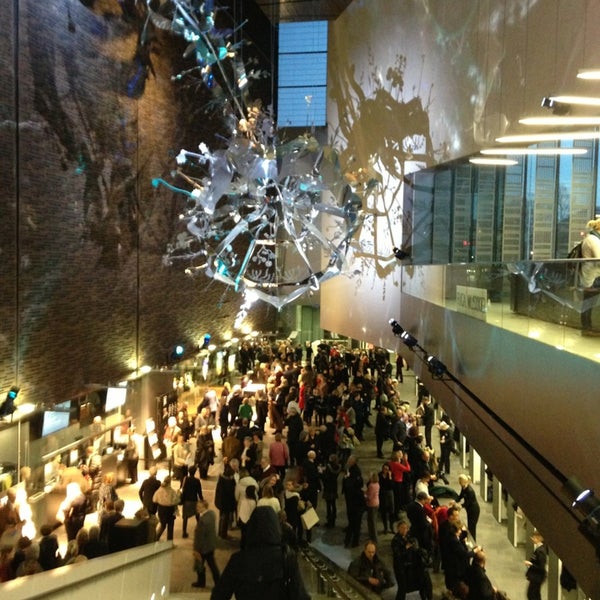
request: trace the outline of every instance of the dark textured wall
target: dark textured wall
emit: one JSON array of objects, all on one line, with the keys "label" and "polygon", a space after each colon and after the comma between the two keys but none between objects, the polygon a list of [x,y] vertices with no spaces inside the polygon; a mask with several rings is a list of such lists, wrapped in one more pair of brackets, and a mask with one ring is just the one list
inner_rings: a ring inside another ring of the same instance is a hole
[{"label": "dark textured wall", "polygon": [[[179,267],[163,267],[162,254],[175,232],[179,200],[163,190],[155,191],[150,184],[153,177],[169,177],[178,149],[195,147],[201,140],[211,144],[220,125],[218,117],[202,110],[209,100],[202,89],[181,89],[169,79],[178,70],[182,47],[166,34],[155,36],[151,57],[154,69],[143,90],[134,59],[138,26],[123,19],[117,0],[97,2],[93,11],[78,2],[13,0],[5,2],[0,30],[0,389],[19,383],[24,401],[54,401],[73,395],[86,383],[114,381],[127,372],[133,359],[139,364],[162,365],[174,343],[196,341],[207,331],[218,340],[219,334],[231,328],[242,298],[207,278],[190,280]],[[252,312],[253,328],[274,330],[275,311],[262,306]]]}]

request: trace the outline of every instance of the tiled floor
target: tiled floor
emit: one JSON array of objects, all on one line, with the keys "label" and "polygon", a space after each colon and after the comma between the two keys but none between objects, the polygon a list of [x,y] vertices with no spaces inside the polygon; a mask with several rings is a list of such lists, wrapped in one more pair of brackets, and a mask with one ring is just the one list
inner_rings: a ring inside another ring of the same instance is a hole
[{"label": "tiled floor", "polygon": [[[508,540],[505,526],[497,523],[492,516],[491,505],[479,499],[482,511],[478,527],[478,542],[486,551],[488,559],[487,572],[496,587],[506,592],[511,600],[520,600],[525,598],[526,581],[524,575],[525,546],[513,547]],[[209,590],[201,591],[191,586],[196,577],[192,569],[192,538],[182,539],[181,519],[177,519],[175,527],[174,552],[172,558],[171,594],[175,597],[209,598]],[[361,552],[361,548],[345,549],[343,545],[343,528],[346,523],[343,498],[338,503],[338,519],[336,529],[316,527],[313,534],[313,547],[324,553],[340,567],[346,569],[350,561]],[[376,458],[373,429],[365,428],[365,440],[356,450],[364,478],[372,471],[380,471],[382,460]],[[119,487],[119,495],[126,501],[125,516],[132,516],[139,507],[138,484]],[[219,547],[216,553],[216,559],[219,566],[224,567],[230,554],[238,548],[238,532],[233,530],[230,541],[219,540]],[[204,495],[212,504],[217,477],[221,469],[220,459],[210,470],[208,480],[202,481]],[[409,375],[401,386],[401,397],[415,407],[415,378]],[[391,567],[391,535],[379,536],[379,554]],[[434,586],[434,598],[439,599],[444,589],[442,574],[432,574]],[[458,490],[456,478],[462,469],[454,456],[449,483]],[[367,539],[366,523],[363,523],[361,542]],[[324,522],[324,503],[320,502],[318,510]],[[392,589],[383,597],[394,598],[396,592]],[[159,480],[165,475],[167,471],[159,471]],[[193,520],[188,529],[193,534],[194,525]],[[208,573],[208,586],[212,587],[211,577]],[[140,472],[140,480],[146,476],[146,472]],[[272,434],[267,434],[266,441],[270,440]],[[543,599],[547,597],[543,588]],[[434,437],[434,447],[437,442]],[[94,519],[91,514],[88,519]]]}]

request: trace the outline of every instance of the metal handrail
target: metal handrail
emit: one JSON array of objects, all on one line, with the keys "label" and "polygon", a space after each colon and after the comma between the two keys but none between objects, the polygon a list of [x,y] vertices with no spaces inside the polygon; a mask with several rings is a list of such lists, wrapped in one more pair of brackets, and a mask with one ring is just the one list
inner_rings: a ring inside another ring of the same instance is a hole
[{"label": "metal handrail", "polygon": [[380,596],[366,588],[353,578],[344,570],[332,561],[324,554],[312,546],[300,548],[299,554],[312,569],[316,572],[317,578],[317,593],[329,597],[341,598],[343,600],[355,600],[359,599],[376,600],[381,598]]}]

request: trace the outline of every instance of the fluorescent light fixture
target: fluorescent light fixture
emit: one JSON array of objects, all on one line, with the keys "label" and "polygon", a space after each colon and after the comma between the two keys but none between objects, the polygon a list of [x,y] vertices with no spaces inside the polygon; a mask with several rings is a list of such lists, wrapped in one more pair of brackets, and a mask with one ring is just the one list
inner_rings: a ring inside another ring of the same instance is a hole
[{"label": "fluorescent light fixture", "polygon": [[526,125],[547,126],[589,126],[600,125],[600,116],[582,116],[578,117],[574,116],[547,116],[543,117],[527,117],[519,120],[519,123]]},{"label": "fluorescent light fixture", "polygon": [[577,132],[566,132],[544,133],[520,134],[502,136],[494,140],[499,143],[531,143],[549,141],[572,140],[579,140],[600,139],[600,131],[579,131]]},{"label": "fluorescent light fixture", "polygon": [[480,152],[485,155],[578,155],[587,153],[587,148],[563,148],[559,147],[539,148],[514,148],[496,148],[482,149]]},{"label": "fluorescent light fixture", "polygon": [[600,80],[600,69],[580,69],[578,72],[577,77],[581,79],[592,80]]},{"label": "fluorescent light fixture", "polygon": [[600,97],[576,96],[565,95],[563,96],[551,96],[550,99],[555,102],[567,104],[571,104],[589,106],[600,106]]},{"label": "fluorescent light fixture", "polygon": [[510,166],[517,165],[518,161],[511,159],[495,158],[477,157],[473,157],[469,159],[470,163],[478,165],[499,166]]}]

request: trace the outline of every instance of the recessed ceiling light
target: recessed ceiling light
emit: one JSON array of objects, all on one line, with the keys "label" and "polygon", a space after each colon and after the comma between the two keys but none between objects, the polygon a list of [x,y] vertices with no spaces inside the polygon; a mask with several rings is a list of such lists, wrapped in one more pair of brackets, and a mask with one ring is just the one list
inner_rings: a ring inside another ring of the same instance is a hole
[{"label": "recessed ceiling light", "polygon": [[543,133],[521,134],[502,136],[494,140],[499,143],[528,143],[548,141],[571,140],[575,140],[600,139],[600,131],[580,131],[578,132],[565,132]]},{"label": "recessed ceiling light", "polygon": [[600,106],[600,97],[578,96],[562,95],[560,96],[551,96],[550,99],[555,102],[567,104],[583,105],[588,106]]},{"label": "recessed ceiling light", "polygon": [[473,157],[469,159],[470,163],[479,165],[498,166],[512,166],[518,164],[518,161],[511,159],[494,158],[478,157]]},{"label": "recessed ceiling light", "polygon": [[600,69],[580,69],[577,75],[578,78],[590,80],[596,80],[600,79]]},{"label": "recessed ceiling light", "polygon": [[527,125],[536,125],[538,126],[543,125],[564,126],[568,125],[579,126],[600,125],[600,116],[589,117],[560,116],[549,116],[547,117],[527,117],[519,120],[519,123]]},{"label": "recessed ceiling light", "polygon": [[551,147],[549,148],[496,148],[482,149],[480,152],[485,155],[578,155],[587,153],[587,148],[567,148]]}]

